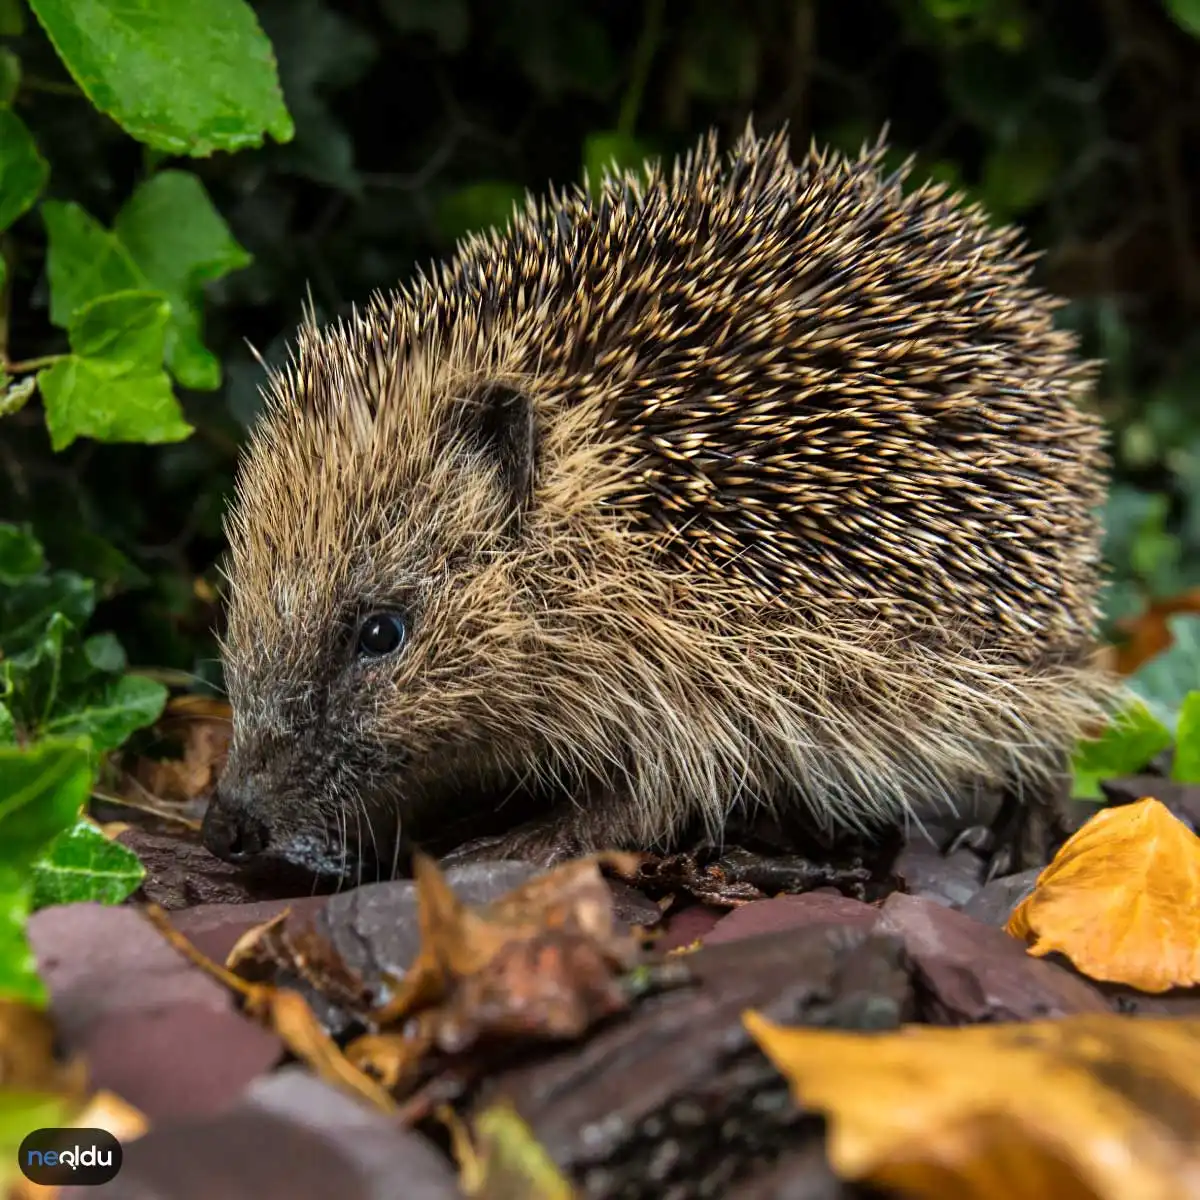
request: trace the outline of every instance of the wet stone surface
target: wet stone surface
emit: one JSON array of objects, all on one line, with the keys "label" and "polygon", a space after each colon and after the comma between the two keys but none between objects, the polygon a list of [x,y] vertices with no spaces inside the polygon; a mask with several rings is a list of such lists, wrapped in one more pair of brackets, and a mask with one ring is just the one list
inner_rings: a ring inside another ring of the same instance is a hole
[{"label": "wet stone surface", "polygon": [[913,1014],[914,998],[902,946],[895,938],[873,936],[864,930],[823,924],[789,929],[701,949],[686,957],[693,984],[646,1000],[630,1018],[597,1032],[586,1044],[492,1077],[482,1088],[479,1105],[500,1094],[511,1101],[556,1162],[578,1179],[584,1195],[599,1200],[666,1200],[729,1195],[734,1181],[768,1169],[781,1154],[820,1145],[822,1122],[794,1107],[784,1081],[755,1047],[742,1024],[742,1014],[750,1007],[777,1021],[851,1029],[892,1030]]},{"label": "wet stone surface", "polygon": [[1149,796],[1157,799],[1194,832],[1200,831],[1200,785],[1179,783],[1159,776],[1143,775],[1126,777],[1103,782],[1100,786],[1107,799],[1114,805],[1129,804]]},{"label": "wet stone surface", "polygon": [[1079,1013],[1110,1011],[1110,1006],[1094,986],[1055,963],[1026,954],[1021,944],[1000,929],[992,928],[930,900],[895,893],[884,903],[876,929],[900,937],[912,961],[922,999],[920,1019],[931,1023],[952,1024],[987,1021],[1033,1020]]},{"label": "wet stone surface", "polygon": [[83,904],[42,909],[30,921],[30,939],[52,999],[52,1010],[65,1051],[85,1054],[93,1086],[114,1091],[155,1121],[215,1112],[235,1098],[245,1085],[277,1064],[284,1050],[278,1039],[236,1011],[227,990],[184,960],[134,908]]},{"label": "wet stone surface", "polygon": [[[889,1030],[911,1019],[944,1024],[1030,1019],[1115,1009],[1135,1015],[1200,1014],[1200,995],[1190,991],[1154,996],[1088,982],[1059,960],[1031,958],[1002,928],[1012,909],[1033,885],[1037,870],[983,884],[983,854],[969,845],[943,856],[941,830],[932,839],[914,836],[891,863],[889,893],[878,897],[850,868],[797,895],[771,893],[783,877],[824,881],[793,861],[775,873],[745,855],[725,855],[722,879],[735,893],[719,904],[684,888],[664,912],[661,897],[609,880],[619,924],[658,930],[651,953],[691,947],[666,961],[686,977],[682,985],[641,998],[629,1014],[605,1022],[580,1043],[520,1050],[473,1087],[461,1080],[449,1089],[467,1115],[505,1096],[588,1200],[701,1200],[864,1200],[870,1193],[836,1180],[826,1160],[822,1119],[795,1108],[786,1084],[745,1033],[741,1014],[753,1007],[776,1021],[860,1030]],[[225,991],[178,955],[135,909],[85,905],[43,910],[32,921],[31,934],[66,1048],[87,1054],[95,1086],[110,1089],[147,1114],[152,1130],[126,1147],[126,1167],[112,1185],[76,1194],[146,1200],[338,1197],[458,1197],[455,1171],[431,1125],[409,1130],[324,1085],[298,1066],[284,1066],[280,1041],[240,1014]],[[151,861],[143,896],[171,909],[172,923],[207,956],[222,961],[242,934],[289,909],[288,928],[313,928],[375,992],[386,974],[402,976],[418,950],[418,914],[414,884],[398,880],[328,896],[273,897],[197,850],[161,835],[143,835],[136,846]],[[535,874],[522,863],[476,863],[448,871],[449,885],[470,905],[497,899]],[[314,1005],[336,1035],[352,1026],[329,1002]],[[1157,794],[1180,815],[1193,796],[1166,794],[1156,778]],[[1129,800],[1146,793],[1147,779],[1123,782]]]},{"label": "wet stone surface", "polygon": [[87,1200],[91,1197],[120,1200],[400,1200],[458,1200],[461,1196],[453,1168],[425,1136],[399,1127],[294,1066],[253,1083],[231,1106],[219,1113],[159,1126],[126,1146],[121,1173],[107,1186],[63,1189],[64,1200]]}]

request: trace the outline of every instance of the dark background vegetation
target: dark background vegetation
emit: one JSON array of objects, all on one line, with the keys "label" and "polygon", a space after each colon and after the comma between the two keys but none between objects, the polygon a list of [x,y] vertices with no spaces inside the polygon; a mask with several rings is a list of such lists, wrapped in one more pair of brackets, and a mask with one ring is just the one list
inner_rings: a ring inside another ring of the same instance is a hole
[{"label": "dark background vegetation", "polygon": [[[1200,194],[1200,41],[1161,0],[445,0],[267,0],[253,5],[274,44],[297,135],[292,144],[183,163],[197,172],[254,264],[209,288],[205,339],[225,366],[221,390],[183,396],[197,434],[177,446],[118,446],[83,441],[55,456],[36,403],[0,424],[0,518],[31,522],[54,562],[96,577],[103,599],[96,624],[118,633],[135,665],[172,667],[214,679],[222,514],[239,444],[256,411],[261,373],[246,344],[277,360],[310,292],[320,316],[332,316],[450,251],[458,234],[501,219],[523,189],[579,180],[584,164],[683,150],[712,125],[731,138],[752,114],[760,131],[789,120],[798,149],[811,137],[852,149],[888,122],[897,156],[916,155],[917,173],[956,180],[1003,218],[1019,221],[1042,251],[1042,280],[1072,300],[1063,318],[1082,332],[1088,353],[1107,360],[1099,402],[1111,425],[1117,478],[1109,513],[1113,619],[1200,584]],[[106,225],[140,179],[161,161],[120,131],[77,92],[35,22],[15,45],[25,68],[18,106],[54,167],[49,195],[76,200]],[[33,213],[6,234],[11,274],[9,349],[24,360],[63,348],[47,320],[43,228]]]}]

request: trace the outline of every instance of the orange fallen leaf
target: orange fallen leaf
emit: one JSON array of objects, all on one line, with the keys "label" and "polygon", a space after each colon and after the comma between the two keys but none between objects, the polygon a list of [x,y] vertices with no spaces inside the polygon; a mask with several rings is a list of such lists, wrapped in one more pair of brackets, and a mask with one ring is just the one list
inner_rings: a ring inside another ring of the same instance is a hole
[{"label": "orange fallen leaf", "polygon": [[1029,953],[1040,956],[1059,951],[1091,978],[1126,984],[1152,994],[1200,983],[1200,839],[1157,800],[1148,797],[1130,805],[1101,810],[1062,846],[1038,879],[1034,889],[1010,916],[1006,932],[1029,943]]},{"label": "orange fallen leaf", "polygon": [[1114,664],[1118,673],[1124,676],[1131,675],[1144,663],[1170,647],[1174,641],[1167,621],[1174,615],[1200,613],[1200,588],[1195,588],[1181,594],[1153,604],[1137,616],[1119,622],[1116,629],[1128,639],[1114,649]]},{"label": "orange fallen leaf", "polygon": [[775,1025],[756,1012],[745,1013],[744,1025],[791,1085],[796,1104],[827,1114],[830,1165],[845,1179],[866,1182],[924,1200],[1036,1200],[1196,1200],[1200,1186],[1200,1021],[1090,1015],[1051,1021],[951,1028],[913,1025],[893,1034],[863,1034]]}]

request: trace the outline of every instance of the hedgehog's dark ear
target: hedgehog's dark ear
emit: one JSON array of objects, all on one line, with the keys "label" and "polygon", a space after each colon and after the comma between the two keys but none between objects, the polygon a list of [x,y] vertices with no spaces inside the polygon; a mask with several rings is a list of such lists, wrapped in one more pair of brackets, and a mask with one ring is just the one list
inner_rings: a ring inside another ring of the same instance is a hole
[{"label": "hedgehog's dark ear", "polygon": [[522,392],[505,384],[486,384],[468,398],[463,411],[463,426],[470,443],[486,454],[494,463],[506,492],[512,499],[514,517],[518,520],[528,504],[533,488],[536,438],[535,417],[532,401]]}]

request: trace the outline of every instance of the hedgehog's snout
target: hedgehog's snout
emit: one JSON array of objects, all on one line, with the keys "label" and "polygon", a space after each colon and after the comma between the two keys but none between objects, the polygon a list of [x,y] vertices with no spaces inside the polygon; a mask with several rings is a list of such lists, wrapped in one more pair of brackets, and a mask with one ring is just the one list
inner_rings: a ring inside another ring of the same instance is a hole
[{"label": "hedgehog's snout", "polygon": [[272,831],[259,806],[255,803],[253,790],[241,783],[223,780],[210,803],[202,825],[202,840],[206,848],[217,857],[231,863],[243,865],[261,857],[270,849],[272,842]]}]

